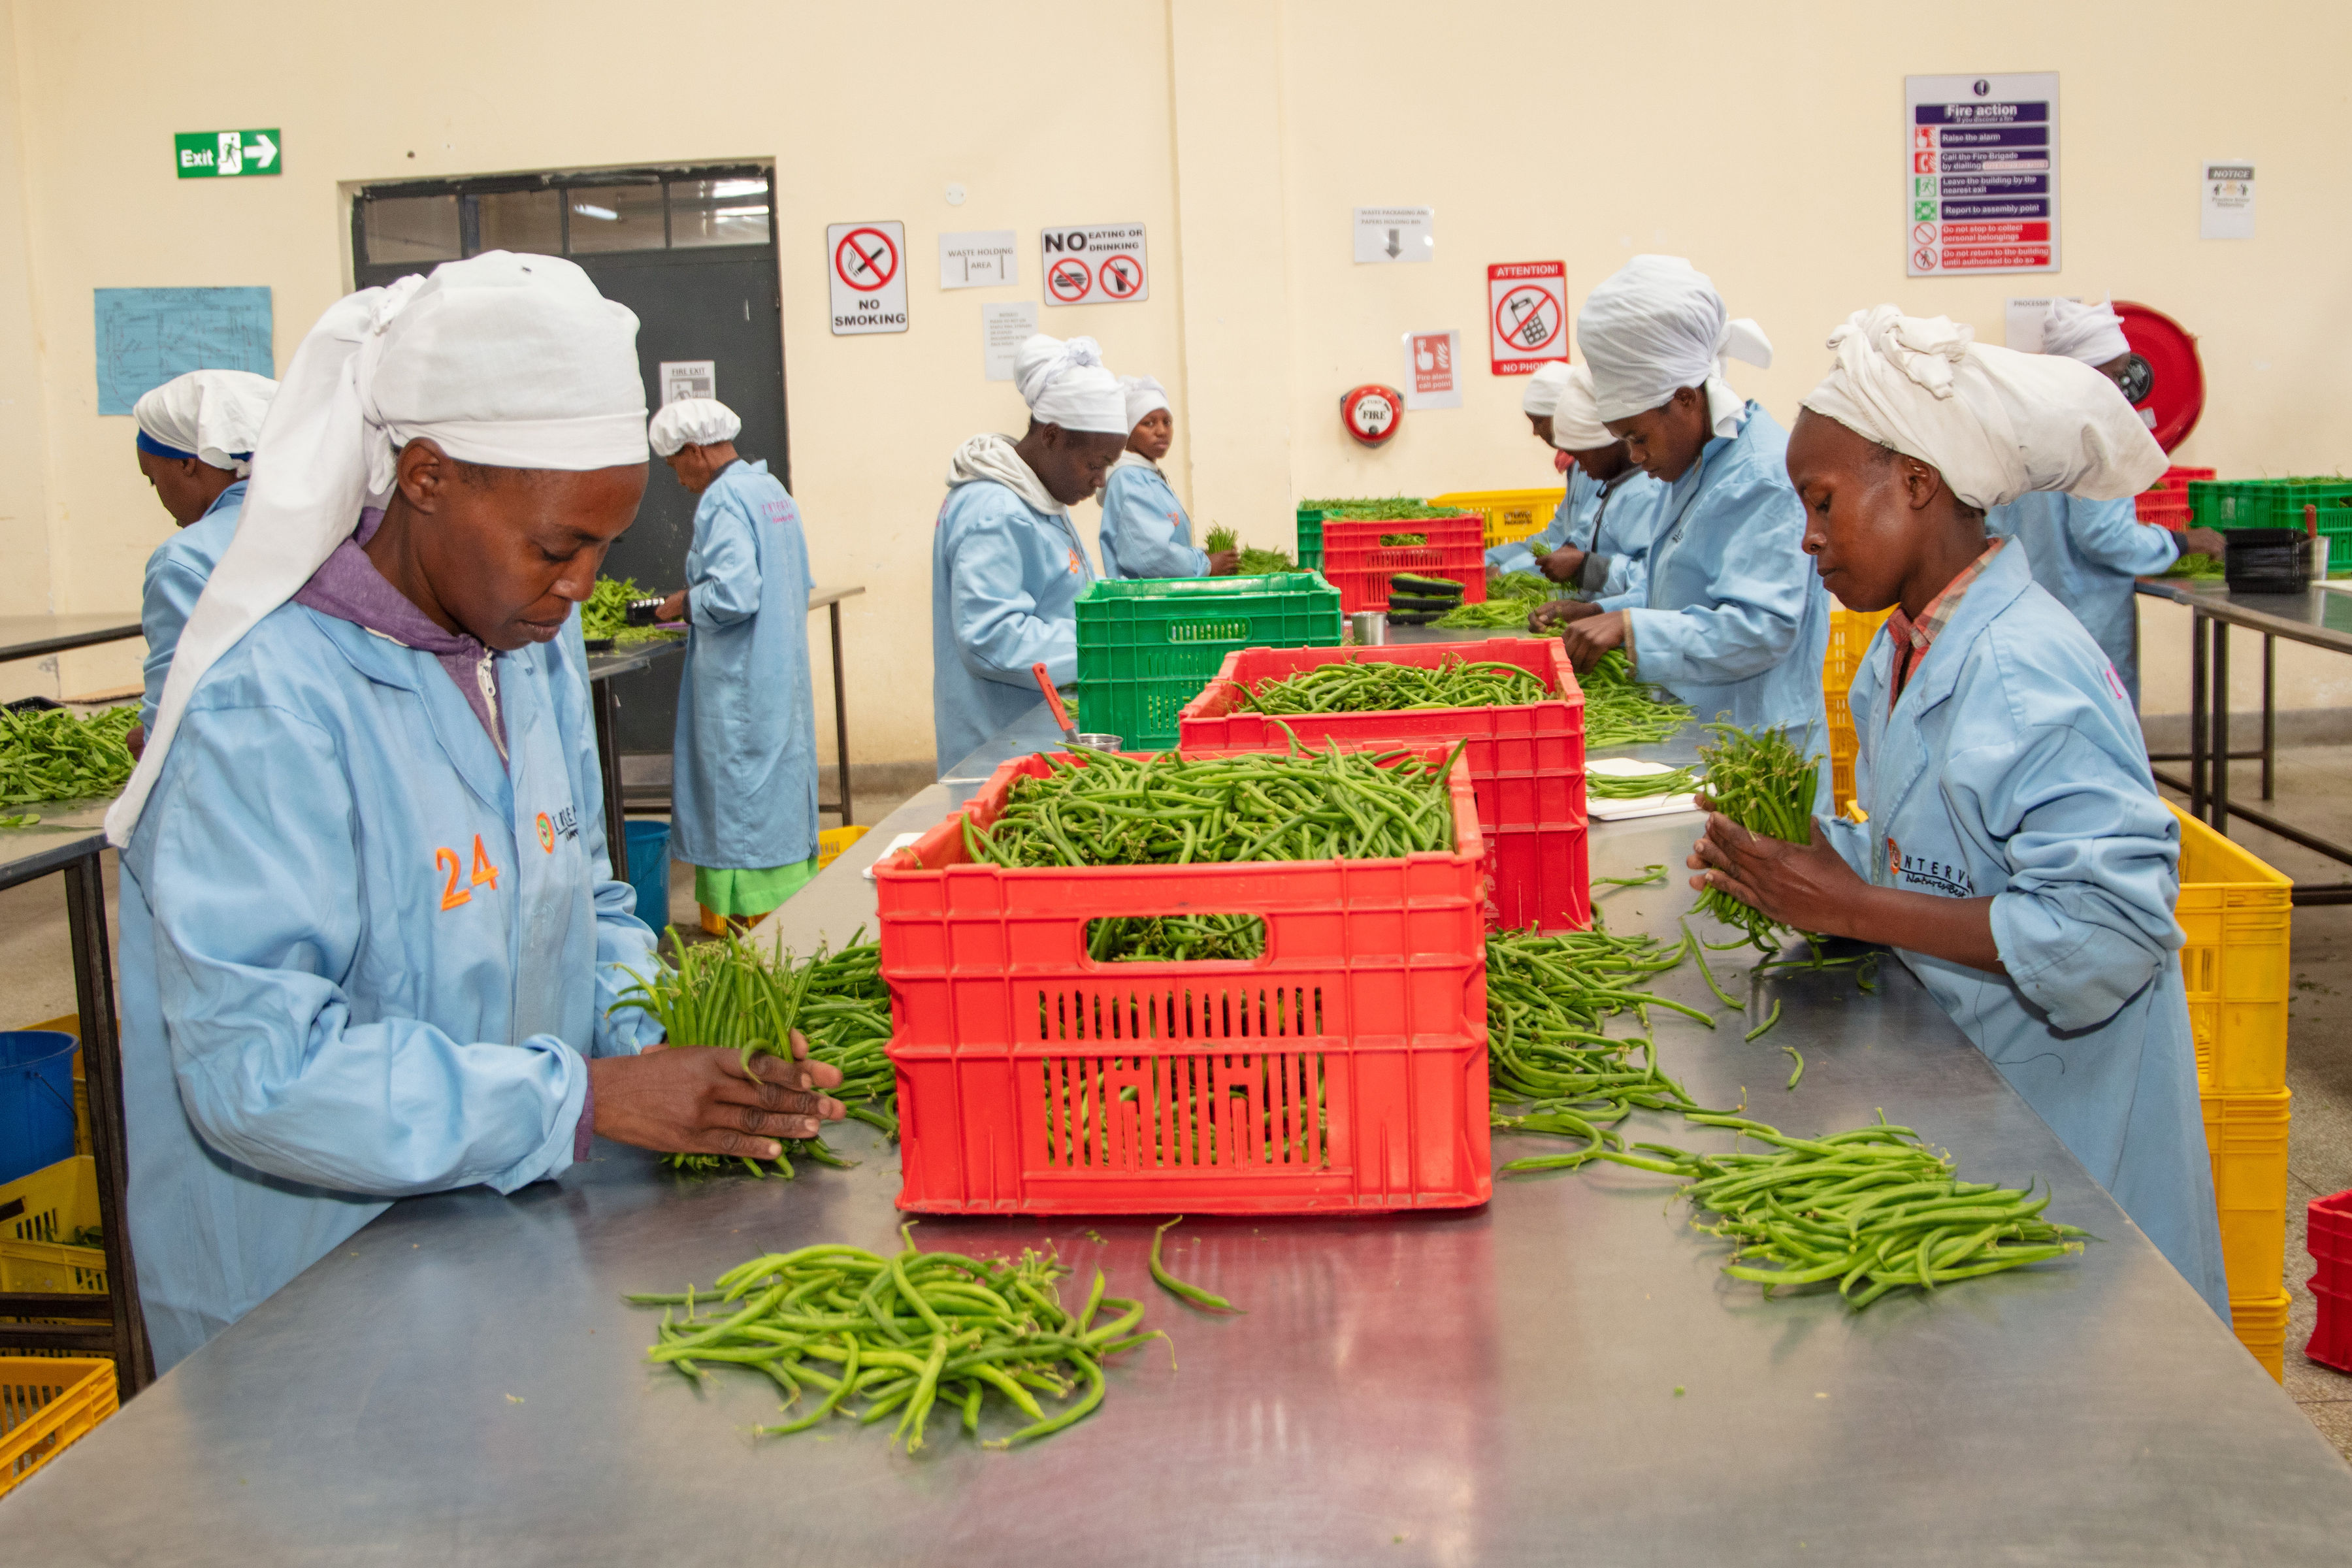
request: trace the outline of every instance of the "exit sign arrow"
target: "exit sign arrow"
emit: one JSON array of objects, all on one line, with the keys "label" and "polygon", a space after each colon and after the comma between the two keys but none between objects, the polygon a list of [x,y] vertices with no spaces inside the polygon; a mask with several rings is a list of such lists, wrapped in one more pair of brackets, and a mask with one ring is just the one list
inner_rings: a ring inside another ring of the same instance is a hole
[{"label": "exit sign arrow", "polygon": [[271,127],[264,130],[205,131],[174,134],[174,169],[179,179],[275,175],[281,172],[282,131]]}]

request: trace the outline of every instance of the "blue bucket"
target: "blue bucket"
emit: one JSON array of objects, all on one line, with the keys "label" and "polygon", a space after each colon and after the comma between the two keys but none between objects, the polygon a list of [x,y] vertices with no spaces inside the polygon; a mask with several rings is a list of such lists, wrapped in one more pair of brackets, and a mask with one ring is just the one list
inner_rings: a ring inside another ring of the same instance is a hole
[{"label": "blue bucket", "polygon": [[626,819],[625,839],[631,872],[630,881],[636,893],[636,915],[658,935],[669,923],[669,824],[664,821]]},{"label": "blue bucket", "polygon": [[0,1184],[8,1183],[75,1155],[75,1122],[72,1059],[78,1042],[73,1035],[53,1031],[0,1032]]}]

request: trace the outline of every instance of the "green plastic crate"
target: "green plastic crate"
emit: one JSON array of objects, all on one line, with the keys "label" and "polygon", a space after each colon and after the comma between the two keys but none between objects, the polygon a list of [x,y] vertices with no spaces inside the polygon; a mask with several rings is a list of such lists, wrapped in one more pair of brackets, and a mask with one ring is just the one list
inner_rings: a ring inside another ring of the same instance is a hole
[{"label": "green plastic crate", "polygon": [[1299,508],[1297,513],[1297,560],[1301,568],[1318,570],[1322,563],[1321,520],[1324,514],[1320,509]]},{"label": "green plastic crate", "polygon": [[[2305,505],[2315,505],[2324,532],[2334,521],[2352,524],[2352,480],[2336,476],[2252,480],[2193,480],[2187,487],[2195,524],[2222,530],[2258,528],[2302,528]],[[2342,519],[2330,518],[2331,511],[2347,514]]]},{"label": "green plastic crate", "polygon": [[1176,745],[1180,710],[1218,674],[1227,653],[1247,647],[1337,647],[1342,639],[1339,593],[1318,573],[1207,578],[1097,581],[1083,591],[1076,603],[1078,673],[1087,730],[1120,735],[1128,750],[1165,750]]}]

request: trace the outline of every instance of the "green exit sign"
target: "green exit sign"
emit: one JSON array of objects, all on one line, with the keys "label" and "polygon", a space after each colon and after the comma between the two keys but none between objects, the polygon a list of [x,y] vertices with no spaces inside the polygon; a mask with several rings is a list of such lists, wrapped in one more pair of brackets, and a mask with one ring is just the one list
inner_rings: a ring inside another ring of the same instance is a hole
[{"label": "green exit sign", "polygon": [[178,178],[210,178],[278,174],[281,171],[280,132],[274,128],[266,130],[209,131],[174,134],[175,161]]}]

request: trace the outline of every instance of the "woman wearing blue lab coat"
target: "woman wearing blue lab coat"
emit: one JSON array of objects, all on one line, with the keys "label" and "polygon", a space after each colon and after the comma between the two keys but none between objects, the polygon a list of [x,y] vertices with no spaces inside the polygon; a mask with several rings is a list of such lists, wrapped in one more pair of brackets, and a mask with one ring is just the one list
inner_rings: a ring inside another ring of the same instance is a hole
[{"label": "woman wearing blue lab coat", "polygon": [[1075,601],[1095,575],[1068,507],[1098,490],[1129,437],[1124,394],[1089,337],[1060,341],[1037,333],[1016,354],[1015,382],[1030,409],[1030,426],[1019,441],[995,433],[975,436],[955,452],[946,478],[950,491],[936,521],[932,585],[932,642],[936,763],[941,775],[989,737],[1043,700],[1032,667],[1042,662],[1056,687],[1077,679]]},{"label": "woman wearing blue lab coat", "polygon": [[732,411],[712,399],[684,399],[665,405],[650,424],[650,445],[698,500],[686,566],[688,585],[664,601],[662,618],[691,623],[674,731],[672,857],[693,865],[706,930],[756,919],[775,908],[815,874],[818,813],[814,698],[805,628],[812,579],[795,502],[761,462],[744,461],[732,445],[741,422]]},{"label": "woman wearing blue lab coat", "polygon": [[764,1060],[755,1082],[732,1053],[659,1039],[649,1016],[613,1006],[657,962],[630,889],[609,876],[583,658],[564,640],[609,544],[636,514],[647,461],[633,318],[562,259],[490,252],[333,306],[293,357],[241,524],[187,622],[144,756],[107,825],[122,855],[122,1008],[131,1235],[156,1363],[180,1361],[402,1196],[482,1184],[504,1193],[565,1171],[602,1135],[655,1149],[767,1156],[836,1112],[831,1068]]},{"label": "woman wearing blue lab coat", "polygon": [[2230,1316],[2175,922],[2179,826],[2156,793],[2134,716],[2103,652],[2032,576],[2015,542],[1986,536],[1983,511],[2035,486],[2111,499],[2145,488],[2165,459],[2130,409],[2079,363],[1972,344],[1968,329],[1883,308],[1858,314],[1832,338],[1836,366],[1808,399],[1789,453],[1789,470],[1809,510],[1806,546],[1839,597],[1858,608],[1892,607],[1851,689],[1858,738],[1857,795],[1868,822],[1818,820],[1815,843],[1802,847],[1752,835],[1715,816],[1692,858],[1696,884],[1719,886],[1794,929],[1889,943],[1956,1022],[2223,1320]]},{"label": "woman wearing blue lab coat", "polygon": [[1648,559],[1665,488],[1633,464],[1626,443],[1608,431],[1600,419],[1588,367],[1563,367],[1549,395],[1550,415],[1539,424],[1556,447],[1573,461],[1561,513],[1536,540],[1496,547],[1487,552],[1490,567],[1539,574],[1578,595],[1577,600],[1540,607],[1529,622],[1532,628],[1615,610],[1647,606]]},{"label": "woman wearing blue lab coat", "polygon": [[1165,578],[1233,574],[1237,570],[1239,551],[1209,552],[1194,547],[1190,519],[1159,466],[1172,446],[1172,415],[1160,382],[1150,376],[1118,377],[1130,429],[1127,445],[1111,468],[1099,498],[1102,509],[1099,544],[1106,578]]},{"label": "woman wearing blue lab coat", "polygon": [[207,579],[234,535],[247,490],[251,458],[278,383],[260,375],[240,371],[202,370],[184,374],[140,396],[133,407],[138,464],[179,531],[152,552],[144,569],[141,624],[148,647],[139,726],[129,739],[135,756],[143,747],[181,631]]}]

